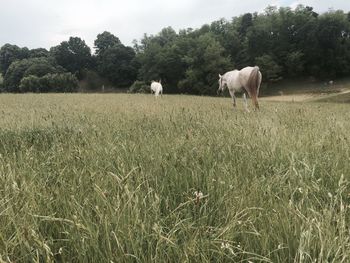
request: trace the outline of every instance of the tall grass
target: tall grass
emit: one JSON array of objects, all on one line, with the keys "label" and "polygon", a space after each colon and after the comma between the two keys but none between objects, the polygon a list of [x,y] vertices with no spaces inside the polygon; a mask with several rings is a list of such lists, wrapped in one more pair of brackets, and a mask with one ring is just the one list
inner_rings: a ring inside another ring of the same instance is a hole
[{"label": "tall grass", "polygon": [[350,262],[350,118],[348,105],[324,104],[262,103],[260,112],[245,113],[241,102],[234,112],[229,99],[185,96],[166,96],[157,100],[151,95],[115,95],[0,95],[0,253],[2,262]]}]

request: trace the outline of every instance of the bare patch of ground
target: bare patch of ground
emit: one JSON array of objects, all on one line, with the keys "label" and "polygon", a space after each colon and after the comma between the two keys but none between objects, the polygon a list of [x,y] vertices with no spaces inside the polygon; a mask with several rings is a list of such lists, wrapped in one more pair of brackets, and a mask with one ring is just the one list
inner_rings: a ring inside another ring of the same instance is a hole
[{"label": "bare patch of ground", "polygon": [[350,89],[343,89],[339,91],[330,95],[329,93],[306,93],[290,94],[286,94],[280,93],[282,94],[273,96],[261,97],[260,100],[265,101],[270,101],[291,102],[297,102],[310,101],[322,99],[327,98],[331,96],[341,96],[341,94],[345,94],[350,93]]}]

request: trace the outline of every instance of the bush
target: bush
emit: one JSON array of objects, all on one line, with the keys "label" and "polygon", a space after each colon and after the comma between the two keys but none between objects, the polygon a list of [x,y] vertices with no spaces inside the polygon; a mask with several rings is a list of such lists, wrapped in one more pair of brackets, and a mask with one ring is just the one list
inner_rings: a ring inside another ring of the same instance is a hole
[{"label": "bush", "polygon": [[276,62],[272,56],[268,55],[264,55],[256,58],[256,64],[259,66],[263,76],[264,80],[272,81],[277,81],[282,79],[282,78],[281,74],[282,70],[281,66]]},{"label": "bush", "polygon": [[101,91],[103,85],[104,86],[109,86],[111,85],[96,72],[92,70],[83,69],[81,73],[82,77],[80,78],[82,79],[79,84],[79,86],[80,90],[85,91]]},{"label": "bush", "polygon": [[48,74],[42,77],[39,77],[31,75],[22,79],[19,87],[21,92],[76,92],[78,88],[78,80],[73,74],[69,73],[61,73],[59,74]]},{"label": "bush", "polygon": [[129,90],[130,93],[150,93],[150,86],[145,83],[147,82],[141,81],[136,80],[130,87]]},{"label": "bush", "polygon": [[56,65],[53,61],[48,58],[33,58],[14,61],[10,66],[4,76],[4,86],[7,92],[17,92],[21,91],[19,87],[21,81],[24,77],[33,76],[42,77],[48,74],[59,74],[65,72],[65,69],[60,66]]},{"label": "bush", "polygon": [[1,73],[0,74],[0,92],[4,91],[3,90],[3,77]]}]

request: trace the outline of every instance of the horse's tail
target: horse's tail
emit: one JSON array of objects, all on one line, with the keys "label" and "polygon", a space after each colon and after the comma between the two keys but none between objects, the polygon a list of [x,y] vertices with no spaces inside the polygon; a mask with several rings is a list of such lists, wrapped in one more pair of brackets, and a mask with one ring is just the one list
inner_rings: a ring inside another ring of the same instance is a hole
[{"label": "horse's tail", "polygon": [[257,109],[259,109],[258,98],[260,82],[259,72],[260,74],[259,67],[257,66],[255,66],[251,72],[249,78],[247,82],[247,86],[248,92],[249,92],[254,105]]}]

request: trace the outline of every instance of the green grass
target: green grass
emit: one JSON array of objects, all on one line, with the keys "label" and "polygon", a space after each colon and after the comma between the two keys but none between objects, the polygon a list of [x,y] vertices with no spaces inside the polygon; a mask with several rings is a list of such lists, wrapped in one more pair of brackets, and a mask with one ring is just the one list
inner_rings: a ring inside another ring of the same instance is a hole
[{"label": "green grass", "polygon": [[[0,102],[0,262],[350,262],[350,117],[348,104],[334,104],[262,103],[260,112],[244,113],[241,100],[234,112],[229,98],[219,98],[184,96],[164,96],[161,100],[149,95],[104,94],[13,95],[1,94]],[[203,198],[196,198],[195,191],[203,192]]]}]

